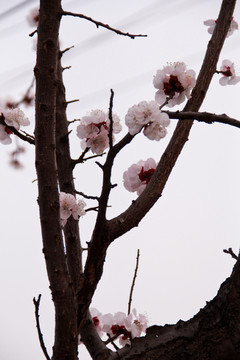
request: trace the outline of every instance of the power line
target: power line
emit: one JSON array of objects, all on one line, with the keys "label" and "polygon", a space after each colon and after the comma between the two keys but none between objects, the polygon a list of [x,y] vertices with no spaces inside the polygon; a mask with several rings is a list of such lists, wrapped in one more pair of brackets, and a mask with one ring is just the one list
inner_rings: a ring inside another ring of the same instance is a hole
[{"label": "power line", "polygon": [[1,13],[0,14],[0,20],[9,16],[13,14],[17,11],[18,11],[27,5],[33,2],[39,2],[36,0],[25,0],[18,4],[5,11]]}]

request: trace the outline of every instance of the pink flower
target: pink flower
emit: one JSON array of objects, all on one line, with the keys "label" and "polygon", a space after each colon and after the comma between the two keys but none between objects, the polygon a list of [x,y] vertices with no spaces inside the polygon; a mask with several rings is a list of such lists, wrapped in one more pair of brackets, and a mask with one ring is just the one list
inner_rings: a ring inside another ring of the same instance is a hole
[{"label": "pink flower", "polygon": [[240,81],[240,77],[238,76],[236,76],[235,71],[234,63],[229,60],[225,59],[227,60],[223,60],[222,65],[220,68],[220,71],[217,73],[221,73],[223,76],[219,79],[219,83],[224,86],[228,84],[231,85],[233,85]]},{"label": "pink flower", "polygon": [[72,215],[75,220],[78,220],[78,217],[81,216],[85,215],[84,206],[86,205],[84,201],[85,200],[80,200],[76,201],[75,197],[71,194],[70,193],[60,192],[59,196],[60,210],[60,218],[61,226],[64,227],[67,222],[67,219]]},{"label": "pink flower", "polygon": [[154,159],[150,158],[145,161],[140,161],[136,164],[131,165],[123,174],[124,186],[127,190],[131,192],[135,192],[135,190],[139,196],[143,191],[147,185],[151,178],[155,170],[157,165]]},{"label": "pink flower", "polygon": [[182,62],[177,62],[165,66],[162,70],[158,70],[153,80],[154,87],[158,89],[155,95],[155,99],[159,105],[163,105],[167,100],[167,106],[172,107],[183,102],[185,98],[189,99],[191,90],[194,86],[196,81],[195,78],[195,72],[192,70],[186,70],[186,65]]},{"label": "pink flower", "polygon": [[[212,34],[215,28],[217,21],[218,20],[210,19],[205,21],[204,20],[204,25],[209,26],[208,30],[207,31],[211,34]],[[233,34],[234,30],[237,30],[238,28],[238,23],[232,18],[228,32],[226,36],[227,37],[228,37]]]},{"label": "pink flower", "polygon": [[22,110],[21,110],[18,108],[10,109],[6,109],[0,108],[0,113],[1,111],[5,119],[4,120],[7,125],[15,127],[16,131],[20,129],[20,126],[27,126],[30,124],[29,120],[25,115]]},{"label": "pink flower", "polygon": [[145,334],[148,323],[146,316],[142,314],[138,314],[137,316],[137,312],[136,309],[133,309],[132,312],[135,318],[132,323],[130,331],[131,331],[132,338],[139,337],[141,334],[143,331]]},{"label": "pink flower", "polygon": [[[109,146],[109,137],[108,137],[110,126],[109,114],[104,112],[100,110],[93,110],[88,116],[84,116],[81,120],[80,124],[77,128],[77,135],[80,139],[84,139],[81,143],[81,147],[85,150],[86,148],[90,148],[92,152],[98,154],[102,154],[105,149]],[[112,114],[113,120],[113,133],[119,133],[122,128],[120,124],[120,120],[116,114]]]},{"label": "pink flower", "polygon": [[11,143],[12,141],[11,136],[10,138],[11,131],[5,126],[1,124],[0,125],[0,143],[5,144],[3,145],[7,145]]},{"label": "pink flower", "polygon": [[143,101],[136,105],[132,106],[128,111],[125,117],[125,122],[128,127],[130,135],[136,135],[143,127],[144,129],[143,133],[151,140],[159,140],[164,137],[167,133],[166,128],[170,122],[168,115],[166,113],[162,113],[159,109],[159,105],[154,101],[146,102],[148,101]]}]

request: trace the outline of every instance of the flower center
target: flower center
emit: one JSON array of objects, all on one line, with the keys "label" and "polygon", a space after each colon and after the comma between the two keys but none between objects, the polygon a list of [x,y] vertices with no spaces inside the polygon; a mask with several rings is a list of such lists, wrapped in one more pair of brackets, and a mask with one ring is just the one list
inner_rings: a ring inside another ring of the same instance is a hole
[{"label": "flower center", "polygon": [[145,172],[143,167],[142,166],[140,173],[138,175],[139,179],[143,182],[146,182],[147,185],[150,180],[155,170],[154,168],[153,170],[153,168],[146,171]]},{"label": "flower center", "polygon": [[170,96],[175,94],[175,92],[176,92],[180,93],[184,91],[184,89],[181,83],[178,79],[178,77],[174,75],[170,75],[169,81],[168,82],[164,82],[164,90],[165,94]]},{"label": "flower center", "polygon": [[232,76],[232,73],[229,66],[227,68],[225,65],[225,70],[220,72],[225,76],[228,77]]},{"label": "flower center", "polygon": [[13,134],[13,133],[6,125],[4,129],[5,131],[8,135]]},{"label": "flower center", "polygon": [[96,316],[92,318],[92,320],[96,328],[98,326],[100,322],[97,316]]},{"label": "flower center", "polygon": [[131,334],[125,327],[124,325],[120,326],[116,324],[111,327],[112,333],[115,335],[123,335],[122,339],[126,340],[126,339],[130,338]]}]

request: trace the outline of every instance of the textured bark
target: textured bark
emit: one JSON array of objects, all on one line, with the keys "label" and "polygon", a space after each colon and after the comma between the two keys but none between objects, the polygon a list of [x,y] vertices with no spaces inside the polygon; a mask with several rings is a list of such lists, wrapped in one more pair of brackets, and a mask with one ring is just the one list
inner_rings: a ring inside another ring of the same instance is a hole
[{"label": "textured bark", "polygon": [[[55,339],[52,360],[77,360],[77,336],[80,329],[82,339],[93,359],[98,360],[123,359],[155,360],[182,359],[211,360],[240,359],[240,321],[240,267],[238,263],[235,267],[232,276],[222,285],[216,298],[212,301],[192,319],[188,321],[162,327],[154,326],[148,329],[147,334],[144,338],[134,339],[131,346],[115,352],[109,351],[97,335],[88,313],[88,309],[102,273],[107,249],[111,242],[137,225],[159,198],[189,135],[193,120],[179,122],[151,180],[145,190],[133,204],[123,213],[111,220],[106,221],[106,209],[111,188],[111,171],[115,157],[124,145],[132,140],[132,136],[128,135],[121,141],[110,149],[103,169],[103,184],[97,219],[89,248],[85,267],[83,272],[81,259],[82,251],[79,236],[78,223],[70,218],[64,230],[66,254],[59,221],[58,184],[62,191],[74,194],[75,192],[69,147],[68,126],[66,115],[66,103],[58,45],[58,31],[62,12],[60,0],[40,0],[40,17],[38,29],[38,40],[37,63],[35,68],[36,84],[36,127],[35,131],[36,147],[36,166],[38,179],[40,216],[45,260],[56,313]],[[235,4],[235,0],[223,0],[215,31],[209,43],[205,58],[191,98],[183,110],[197,112],[203,101],[216,68],[217,61],[230,24]]]},{"label": "textured bark", "polygon": [[40,5],[40,16],[38,30],[37,62],[35,67],[36,85],[36,125],[35,129],[36,149],[36,166],[38,181],[39,196],[38,200],[39,204],[43,244],[43,249],[52,296],[55,308],[55,338],[53,350],[53,360],[75,360],[77,356],[76,342],[77,336],[76,326],[73,320],[76,315],[76,303],[72,283],[67,270],[62,235],[60,227],[59,216],[58,183],[56,161],[55,125],[56,111],[56,82],[58,51],[58,34],[60,18],[61,4],[59,0],[47,1],[49,0],[41,0]]},{"label": "textured bark", "polygon": [[143,338],[134,339],[131,348],[126,355],[122,354],[121,359],[128,360],[138,359],[139,360],[236,360],[240,360],[240,264],[239,260],[234,269],[231,276],[222,284],[216,297],[210,302],[194,317],[187,322],[179,321],[176,325],[154,326],[147,330],[147,335]]}]

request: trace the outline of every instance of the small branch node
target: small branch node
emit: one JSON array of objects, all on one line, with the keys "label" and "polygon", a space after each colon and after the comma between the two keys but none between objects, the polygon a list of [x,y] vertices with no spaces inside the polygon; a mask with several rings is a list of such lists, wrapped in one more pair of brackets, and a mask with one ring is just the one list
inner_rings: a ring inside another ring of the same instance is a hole
[{"label": "small branch node", "polygon": [[238,261],[239,259],[239,257],[233,252],[232,248],[227,248],[229,249],[223,249],[223,252],[231,255],[232,257],[233,258]]}]

